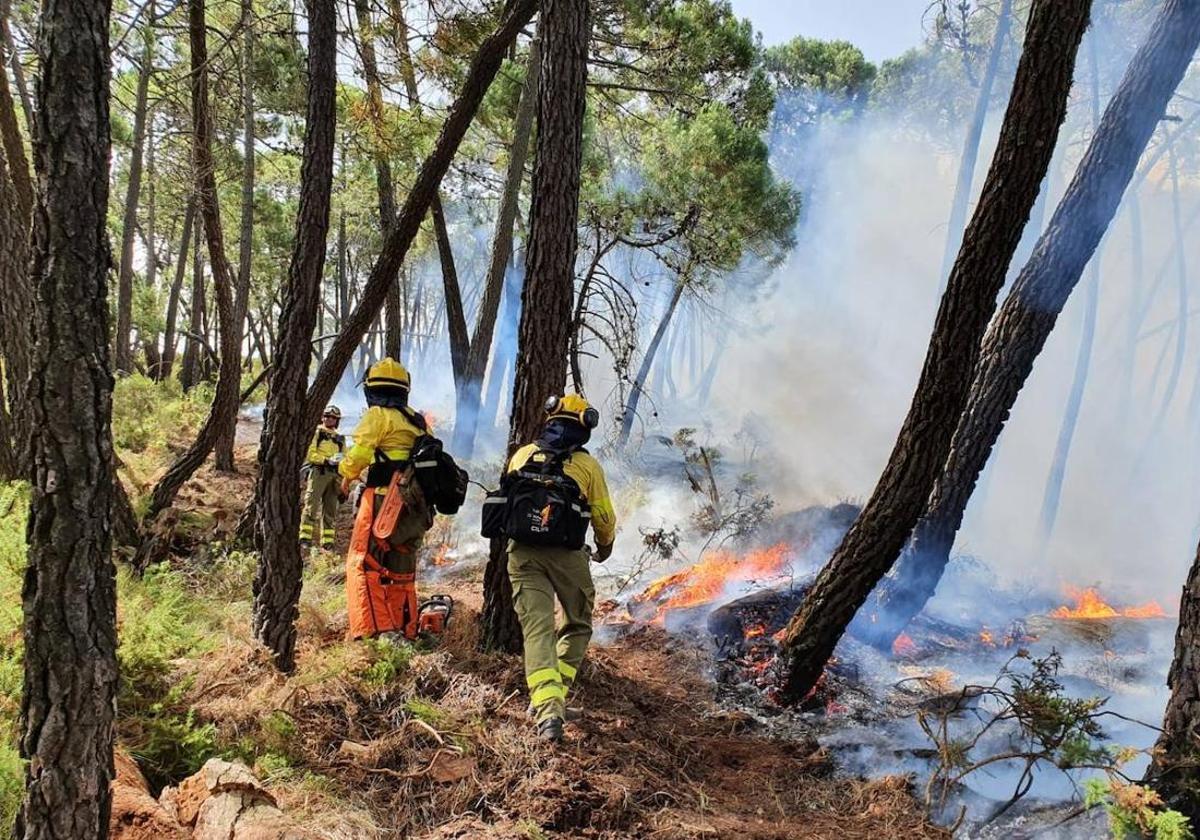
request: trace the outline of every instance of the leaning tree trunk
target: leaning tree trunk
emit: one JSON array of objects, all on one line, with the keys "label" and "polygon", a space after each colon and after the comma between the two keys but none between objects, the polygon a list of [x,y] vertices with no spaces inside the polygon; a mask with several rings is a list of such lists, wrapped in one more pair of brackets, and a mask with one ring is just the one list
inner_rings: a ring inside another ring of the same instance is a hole
[{"label": "leaning tree trunk", "polygon": [[279,343],[274,354],[276,365],[270,392],[256,496],[263,500],[259,522],[262,551],[253,586],[254,596],[253,629],[256,638],[271,651],[276,666],[285,673],[295,669],[296,621],[301,590],[302,561],[297,537],[301,504],[298,477],[310,432],[304,409],[304,397],[311,354],[311,341],[319,305],[330,216],[336,112],[336,14],[333,0],[315,0],[309,4],[308,69],[309,83],[304,151],[295,243],[284,296]]},{"label": "leaning tree trunk", "polygon": [[[1044,557],[1054,533],[1067,465],[1089,374],[1097,321],[1103,248],[1099,248],[1091,261],[1091,275],[1088,283],[1083,323],[1073,379],[1050,468],[1045,489],[1038,527],[1038,555]],[[1097,39],[1099,33],[1094,29],[1088,43],[1088,59],[1091,82],[1091,111],[1093,136],[1098,129],[1101,116],[1099,61]]]},{"label": "leaning tree trunk", "polygon": [[[212,451],[222,429],[236,422],[240,393],[240,352],[241,331],[234,323],[233,300],[233,271],[225,255],[211,145],[212,124],[209,117],[205,12],[205,0],[189,0],[189,32],[192,64],[193,156],[196,173],[199,210],[204,225],[214,286],[220,336],[220,358],[218,380],[211,409],[195,441],[166,472],[153,489],[143,523],[147,530],[161,512],[171,505],[178,491],[200,466]],[[156,560],[164,548],[154,535],[148,534],[139,551],[134,565],[142,569]]]},{"label": "leaning tree trunk", "polygon": [[525,80],[514,120],[513,139],[493,235],[489,263],[484,283],[484,288],[466,360],[464,376],[458,389],[453,444],[453,449],[460,458],[469,459],[473,456],[481,406],[482,390],[504,287],[506,272],[512,252],[515,220],[519,209],[519,195],[527,160],[532,132],[540,73],[540,40],[535,36],[530,46]]},{"label": "leaning tree trunk", "polygon": [[164,381],[170,378],[176,354],[177,324],[180,296],[188,262],[189,246],[192,240],[193,221],[195,214],[195,204],[194,197],[189,197],[185,209],[179,251],[172,283],[168,295],[161,363],[154,378],[158,381]]},{"label": "leaning tree trunk", "polygon": [[118,681],[115,578],[111,554],[110,514],[113,495],[113,466],[107,275],[111,260],[105,223],[109,189],[109,3],[105,0],[46,1],[42,6],[38,40],[40,64],[35,152],[40,189],[34,223],[32,280],[38,292],[32,315],[36,336],[30,399],[33,418],[33,491],[27,531],[29,550],[23,588],[24,686],[21,711],[21,755],[25,762],[25,794],[14,834],[23,840],[103,840],[108,834],[113,773],[114,714]]},{"label": "leaning tree trunk", "polygon": [[871,497],[787,627],[785,642],[791,667],[785,689],[790,700],[802,699],[820,676],[837,643],[861,605],[892,564],[919,517],[948,452],[954,426],[965,405],[983,334],[995,309],[996,298],[1049,165],[1066,110],[1077,50],[1088,21],[1091,0],[1035,0],[1031,8],[1026,40],[995,155],[980,198],[940,304],[920,381],[889,461]]},{"label": "leaning tree trunk", "polygon": [[647,349],[638,372],[632,384],[628,401],[622,412],[621,425],[616,445],[618,449],[623,449],[628,443],[636,417],[642,394],[657,351],[665,335],[686,286],[686,279],[681,275],[675,282],[670,300]]},{"label": "leaning tree trunk", "polygon": [[1168,806],[1181,812],[1191,819],[1193,826],[1200,822],[1200,746],[1196,734],[1200,727],[1200,548],[1198,548],[1181,596],[1174,655],[1167,682],[1170,692],[1164,716],[1162,731],[1157,742],[1146,779],[1164,799]]},{"label": "leaning tree trunk", "polygon": [[537,0],[509,0],[501,24],[483,43],[473,58],[460,93],[450,110],[431,152],[422,165],[395,223],[387,232],[380,254],[367,279],[356,305],[332,344],[309,389],[306,405],[306,417],[315,427],[322,407],[328,403],[347,365],[381,308],[389,287],[395,284],[401,266],[436,193],[440,181],[447,170],[487,90],[499,69],[506,52],[522,28],[530,21],[537,6]]},{"label": "leaning tree trunk", "polygon": [[992,45],[984,75],[981,80],[973,115],[965,139],[948,226],[941,276],[944,282],[952,269],[966,222],[973,182],[983,131],[991,101],[994,84],[1011,24],[1013,0],[1002,0]]},{"label": "leaning tree trunk", "polygon": [[988,332],[979,366],[947,459],[912,539],[881,602],[879,642],[895,636],[931,597],[942,574],[973,487],[1062,308],[1106,231],[1134,174],[1137,163],[1200,42],[1200,0],[1167,0],[1108,106],[1097,131],[1032,258],[1019,277]]},{"label": "leaning tree trunk", "polygon": [[514,254],[510,268],[506,271],[502,305],[496,334],[493,341],[494,351],[487,382],[486,393],[481,410],[488,418],[489,428],[500,428],[504,420],[504,394],[512,394],[510,382],[515,361],[516,336],[521,312],[521,288],[524,282],[525,266],[524,260],[525,248]]},{"label": "leaning tree trunk", "polygon": [[[528,267],[522,296],[524,302],[518,333],[518,347],[508,452],[535,438],[544,423],[544,405],[548,396],[562,393],[566,385],[573,293],[587,72],[587,52],[591,25],[589,0],[543,0],[540,30],[543,43],[537,117],[538,130],[533,179]],[[514,652],[521,648],[521,631],[513,606],[504,540],[494,539],[485,571],[482,646]]]},{"label": "leaning tree trunk", "polygon": [[[239,263],[233,302],[232,322],[237,341],[235,346],[236,366],[240,370],[242,362],[241,352],[249,302],[252,268],[254,232],[254,198],[256,171],[255,146],[255,122],[253,76],[255,34],[254,33],[252,0],[242,0],[241,21],[243,39],[241,61],[242,66],[243,168],[239,241]],[[217,469],[224,472],[235,472],[234,447],[236,434],[237,414],[235,410],[228,422],[219,428],[215,449],[215,464]],[[223,334],[226,326],[222,323],[221,328]]]},{"label": "leaning tree trunk", "polygon": [[[35,195],[24,141],[16,115],[16,107],[9,87],[7,73],[0,71],[0,142],[9,167],[9,176],[16,191],[16,209],[27,225],[32,217]],[[15,69],[20,67],[19,57],[11,47],[11,41],[5,34],[0,54],[8,53]],[[0,27],[7,33],[7,22],[10,4],[4,0],[0,0]],[[0,60],[0,69],[4,63]]]},{"label": "leaning tree trunk", "polygon": [[[363,67],[363,75],[367,85],[368,120],[374,135],[373,142],[375,163],[380,229],[385,232],[395,219],[397,213],[393,179],[388,152],[388,139],[384,130],[385,123],[384,104],[375,48],[375,28],[371,18],[369,0],[353,0],[358,29],[359,52]],[[388,346],[398,353],[402,334],[399,327],[395,327],[395,335],[391,335],[392,321],[401,317],[402,313],[399,303],[393,304],[389,290],[388,308],[389,332]],[[397,294],[400,286],[395,285],[394,289]]]},{"label": "leaning tree trunk", "polygon": [[[136,91],[130,161],[123,217],[121,254],[118,269],[118,290],[114,364],[118,374],[133,373],[132,339],[133,260],[137,226],[137,213],[141,187],[148,107],[148,93],[154,58],[153,28],[149,20],[144,27],[144,44]],[[148,10],[149,19],[154,17],[154,4],[151,0]]]}]

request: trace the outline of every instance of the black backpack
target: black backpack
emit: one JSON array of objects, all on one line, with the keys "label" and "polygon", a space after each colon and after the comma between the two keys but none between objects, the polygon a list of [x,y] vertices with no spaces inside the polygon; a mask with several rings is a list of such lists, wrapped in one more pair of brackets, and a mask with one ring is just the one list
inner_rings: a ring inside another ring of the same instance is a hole
[{"label": "black backpack", "polygon": [[442,441],[430,435],[423,435],[415,440],[410,452],[410,462],[414,470],[416,479],[428,503],[441,514],[452,515],[458,512],[466,498],[469,480],[468,473],[457,465],[452,456],[445,452]]},{"label": "black backpack", "polygon": [[576,550],[583,547],[591,517],[589,506],[577,483],[563,472],[563,462],[569,454],[537,450],[520,470],[506,474],[502,479],[500,490],[488,494],[483,506],[481,535],[490,538],[503,536],[525,545],[563,547]]}]

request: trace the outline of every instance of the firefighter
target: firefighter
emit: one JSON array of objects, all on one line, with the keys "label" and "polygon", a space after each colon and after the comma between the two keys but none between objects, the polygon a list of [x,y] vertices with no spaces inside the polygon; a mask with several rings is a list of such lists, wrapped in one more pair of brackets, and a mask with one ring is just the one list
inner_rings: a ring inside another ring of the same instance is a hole
[{"label": "firefighter", "polygon": [[[411,377],[403,365],[389,357],[371,366],[363,383],[367,408],[352,436],[354,442],[339,466],[342,495],[349,495],[351,483],[367,470],[366,487],[361,497],[346,563],[346,583],[351,635],[354,639],[377,636],[416,638],[417,609],[415,585],[416,553],[432,521],[432,508],[426,502],[407,468],[410,450],[416,440],[428,432],[425,417],[408,406]],[[390,486],[403,497],[403,504],[385,539],[373,534],[376,517],[385,509]],[[391,479],[398,474],[403,478],[398,486]]]},{"label": "firefighter", "polygon": [[[546,421],[538,440],[515,451],[508,465],[506,480],[509,496],[517,505],[524,492],[521,483],[526,475],[566,477],[565,485],[576,491],[580,519],[568,525],[567,530],[578,527],[576,535],[565,537],[560,545],[533,545],[556,526],[548,520],[557,515],[554,503],[533,496],[533,531],[525,540],[520,533],[509,533],[508,570],[513,589],[514,604],[524,635],[524,666],[539,737],[554,743],[562,739],[567,695],[583,660],[592,632],[592,615],[595,591],[589,567],[589,552],[582,545],[589,516],[596,548],[594,559],[601,563],[611,555],[615,535],[616,519],[601,465],[583,448],[599,421],[599,412],[577,393],[549,399],[546,406]],[[564,611],[562,625],[555,627],[555,599]],[[565,510],[570,511],[576,502],[569,500]],[[537,479],[528,486],[536,493]]]},{"label": "firefighter", "polygon": [[345,437],[337,432],[342,416],[340,409],[333,404],[324,409],[321,423],[317,428],[307,453],[304,470],[307,476],[307,488],[305,506],[299,533],[301,548],[306,551],[310,549],[317,534],[321,549],[329,550],[333,548],[335,536],[335,521],[340,500],[338,466],[345,449]]}]

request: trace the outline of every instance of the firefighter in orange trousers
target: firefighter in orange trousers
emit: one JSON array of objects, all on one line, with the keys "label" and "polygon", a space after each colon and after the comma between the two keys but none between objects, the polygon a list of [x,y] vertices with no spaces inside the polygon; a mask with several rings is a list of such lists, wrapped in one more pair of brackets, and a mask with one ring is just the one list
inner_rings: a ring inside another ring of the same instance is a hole
[{"label": "firefighter in orange trousers", "polygon": [[[509,462],[505,480],[508,496],[508,572],[512,583],[514,604],[523,632],[525,673],[540,738],[553,742],[562,740],[567,697],[590,642],[595,591],[589,567],[589,553],[583,545],[589,521],[596,546],[595,560],[602,562],[611,555],[617,523],[602,467],[584,447],[599,421],[599,413],[580,395],[572,394],[548,400],[546,422],[538,440],[517,450]],[[563,623],[555,627],[555,600],[562,606]]]},{"label": "firefighter in orange trousers", "polygon": [[[349,495],[351,482],[368,472],[346,560],[346,589],[352,638],[380,636],[396,641],[415,638],[418,621],[415,579],[417,551],[433,519],[432,507],[427,504],[409,469],[410,448],[428,430],[424,416],[408,406],[411,377],[402,364],[388,357],[370,367],[363,386],[368,407],[352,434],[353,444],[339,465],[342,495]],[[400,514],[384,540],[372,533],[391,484],[404,500]],[[398,484],[391,480],[399,472]]]}]

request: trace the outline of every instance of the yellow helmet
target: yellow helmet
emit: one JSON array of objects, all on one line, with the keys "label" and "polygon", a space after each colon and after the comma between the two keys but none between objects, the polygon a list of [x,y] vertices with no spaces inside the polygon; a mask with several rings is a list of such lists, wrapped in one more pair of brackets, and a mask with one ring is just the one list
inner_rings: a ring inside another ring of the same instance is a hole
[{"label": "yellow helmet", "polygon": [[368,371],[364,384],[368,388],[400,388],[407,393],[409,389],[411,380],[409,372],[402,364],[391,358],[387,357],[372,365]]},{"label": "yellow helmet", "polygon": [[589,429],[595,429],[599,423],[599,411],[591,406],[585,398],[578,394],[572,393],[561,397],[553,396],[548,399],[545,405],[548,420],[558,418],[570,419]]}]

